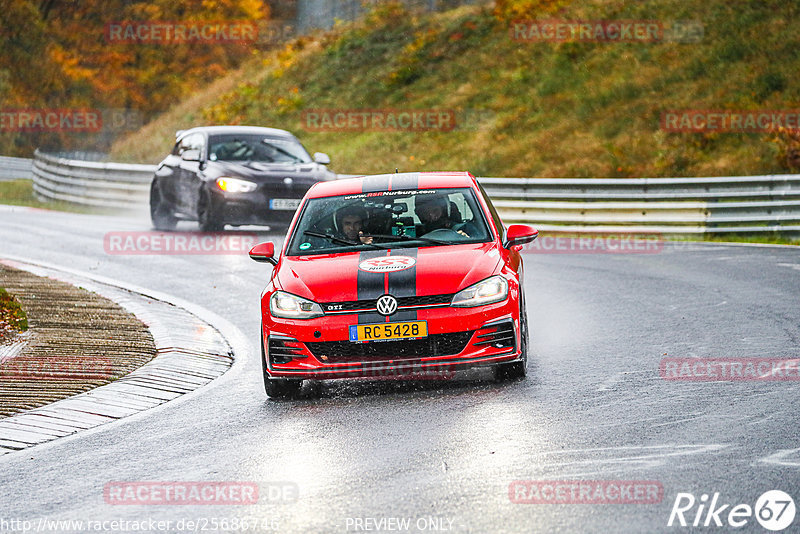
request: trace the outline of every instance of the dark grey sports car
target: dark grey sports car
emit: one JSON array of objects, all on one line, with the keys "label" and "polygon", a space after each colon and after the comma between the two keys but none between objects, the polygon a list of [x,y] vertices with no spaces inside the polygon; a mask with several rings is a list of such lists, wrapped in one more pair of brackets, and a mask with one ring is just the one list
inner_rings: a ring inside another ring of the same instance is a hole
[{"label": "dark grey sports car", "polygon": [[151,184],[150,205],[152,223],[157,230],[174,229],[178,220],[197,220],[202,231],[220,231],[227,224],[236,226],[248,224],[266,225],[280,229],[288,227],[296,209],[307,190],[318,181],[335,179],[336,175],[327,169],[330,159],[325,153],[315,153],[312,159],[297,138],[287,131],[269,128],[242,126],[215,126],[195,128],[177,132],[175,145],[171,153],[160,163]]}]

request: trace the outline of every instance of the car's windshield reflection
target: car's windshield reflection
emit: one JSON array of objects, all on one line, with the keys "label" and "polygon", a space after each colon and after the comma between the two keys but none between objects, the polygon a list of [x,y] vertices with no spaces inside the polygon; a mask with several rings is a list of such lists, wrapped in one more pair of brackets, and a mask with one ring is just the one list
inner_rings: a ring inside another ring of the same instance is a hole
[{"label": "car's windshield reflection", "polygon": [[372,248],[400,248],[484,242],[490,239],[490,232],[472,191],[466,188],[389,191],[309,199],[304,207],[290,242],[287,255],[325,254]]}]

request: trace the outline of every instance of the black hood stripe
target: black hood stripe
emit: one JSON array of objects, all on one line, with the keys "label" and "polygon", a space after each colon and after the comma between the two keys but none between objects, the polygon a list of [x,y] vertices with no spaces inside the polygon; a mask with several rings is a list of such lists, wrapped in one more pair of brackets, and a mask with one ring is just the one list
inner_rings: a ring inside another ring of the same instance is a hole
[{"label": "black hood stripe", "polygon": [[[395,297],[408,297],[417,295],[416,283],[417,271],[416,263],[413,267],[405,270],[387,273],[388,279],[388,293]],[[399,311],[389,318],[393,321],[408,321],[417,319],[417,310],[407,310],[405,311]],[[414,258],[416,261],[418,249],[400,249],[392,251],[394,256],[406,256]]]},{"label": "black hood stripe", "polygon": [[[370,273],[358,269],[357,280],[357,300],[368,300],[375,299],[387,293],[397,297],[417,296],[416,283],[417,270],[416,265],[409,269],[387,273]],[[418,173],[386,175],[368,177],[363,179],[362,193],[392,190],[418,189]],[[398,312],[388,318],[376,312],[359,314],[359,324],[368,324],[389,321],[405,321],[417,319],[417,310]],[[366,260],[387,255],[417,257],[418,249],[391,249],[387,251],[373,250],[361,252],[359,258],[359,264]]]},{"label": "black hood stripe", "polygon": [[391,190],[395,191],[402,190],[418,189],[418,181],[419,173],[410,173],[408,174],[400,174],[392,175],[391,182]]},{"label": "black hood stripe", "polygon": [[362,182],[362,192],[366,193],[390,190],[389,189],[390,175],[379,175],[377,176],[373,176],[365,177]]},{"label": "black hood stripe", "polygon": [[[385,293],[385,273],[375,273],[364,271],[359,268],[357,272],[357,300],[364,300],[376,299]],[[384,316],[376,312],[359,314],[359,324],[368,324],[384,322]],[[368,250],[360,253],[359,258],[359,264],[364,261],[375,258],[387,256],[388,251],[376,250]]]}]

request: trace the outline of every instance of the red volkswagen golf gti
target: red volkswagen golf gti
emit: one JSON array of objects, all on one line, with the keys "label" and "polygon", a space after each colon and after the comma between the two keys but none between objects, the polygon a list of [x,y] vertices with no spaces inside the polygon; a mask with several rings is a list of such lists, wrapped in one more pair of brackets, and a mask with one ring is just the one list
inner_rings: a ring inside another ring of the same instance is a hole
[{"label": "red volkswagen golf gti", "polygon": [[504,227],[488,196],[470,173],[402,173],[316,183],[306,194],[294,217],[280,257],[275,259],[273,242],[259,244],[249,252],[252,259],[275,265],[261,299],[262,321],[262,364],[266,393],[273,398],[295,394],[304,379],[383,377],[416,378],[444,374],[467,367],[493,365],[500,379],[526,376],[527,324],[522,280],[523,270],[520,248],[537,237],[538,231],[524,224]]}]

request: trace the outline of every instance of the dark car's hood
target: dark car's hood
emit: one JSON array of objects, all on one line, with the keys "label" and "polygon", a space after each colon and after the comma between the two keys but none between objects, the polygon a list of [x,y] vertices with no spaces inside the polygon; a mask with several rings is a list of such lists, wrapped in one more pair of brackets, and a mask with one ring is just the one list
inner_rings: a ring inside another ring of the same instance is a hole
[{"label": "dark car's hood", "polygon": [[[400,291],[402,296],[417,295],[422,296],[454,293],[495,273],[501,260],[495,243],[486,243],[428,247],[416,249],[395,249],[390,251],[372,250],[343,254],[294,257],[283,257],[277,275],[279,287],[291,293],[320,302],[338,302],[374,298],[385,292],[387,285],[391,294]],[[381,269],[380,265],[370,266],[362,261],[388,257],[403,256],[413,258],[411,268],[386,273],[366,271],[362,269]]]},{"label": "dark car's hood", "polygon": [[316,181],[329,179],[334,175],[324,166],[315,162],[296,164],[273,164],[258,162],[235,162],[219,161],[209,161],[204,171],[207,176],[214,178],[221,176],[241,177],[259,183],[264,180],[277,178],[308,179]]}]

